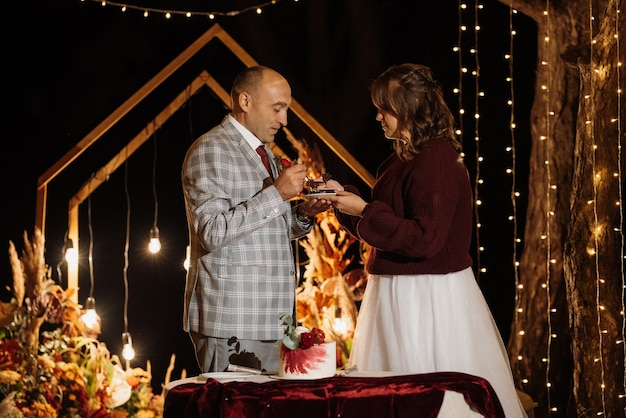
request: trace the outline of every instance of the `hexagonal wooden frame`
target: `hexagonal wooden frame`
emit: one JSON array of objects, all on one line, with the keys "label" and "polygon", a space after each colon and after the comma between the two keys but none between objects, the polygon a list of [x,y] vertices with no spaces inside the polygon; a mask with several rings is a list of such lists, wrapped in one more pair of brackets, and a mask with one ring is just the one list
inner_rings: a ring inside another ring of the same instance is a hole
[{"label": "hexagonal wooden frame", "polygon": [[[219,24],[215,24],[128,99],[81,140],[38,179],[35,226],[45,235],[46,212],[48,184],[128,113],[193,56],[216,37],[248,67],[258,64]],[[68,237],[77,247],[79,234],[79,205],[105,181],[121,165],[199,89],[206,85],[228,106],[230,94],[206,71],[202,71],[195,79],[138,134],[105,165],[98,170],[79,190],[69,201],[68,216]],[[374,177],[318,122],[293,98],[289,109],[299,118],[341,159],[370,187],[374,184]],[[78,289],[78,265],[68,266],[68,288]],[[77,300],[78,292],[74,292],[73,298]]]}]

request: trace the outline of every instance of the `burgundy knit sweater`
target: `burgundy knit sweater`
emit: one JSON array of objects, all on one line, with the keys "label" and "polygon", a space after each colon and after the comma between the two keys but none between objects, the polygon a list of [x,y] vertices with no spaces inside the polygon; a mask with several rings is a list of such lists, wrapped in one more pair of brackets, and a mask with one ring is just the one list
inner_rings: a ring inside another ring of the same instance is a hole
[{"label": "burgundy knit sweater", "polygon": [[[372,250],[365,266],[368,273],[376,274],[444,274],[462,270],[472,265],[472,260],[469,254],[473,220],[471,187],[466,167],[454,148],[445,139],[434,139],[411,160],[404,162],[394,153],[381,164],[378,170],[376,182],[372,190],[371,202],[365,208],[362,217],[346,215],[335,210],[341,224],[354,236],[371,246]],[[344,189],[358,194],[356,187],[347,185]]]}]

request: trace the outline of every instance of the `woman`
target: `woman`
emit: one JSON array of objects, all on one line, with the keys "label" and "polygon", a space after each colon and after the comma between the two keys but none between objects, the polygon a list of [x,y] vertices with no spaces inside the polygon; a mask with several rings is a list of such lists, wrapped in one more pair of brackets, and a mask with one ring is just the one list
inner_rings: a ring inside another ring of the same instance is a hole
[{"label": "woman", "polygon": [[415,64],[402,64],[388,69],[371,84],[371,97],[385,136],[393,142],[394,152],[379,167],[370,203],[365,201],[354,186],[338,186],[337,196],[330,197],[340,222],[350,233],[371,247],[366,267],[369,276],[357,323],[349,364],[361,371],[393,371],[405,373],[422,373],[446,371],[461,372],[483,377],[493,386],[508,417],[526,417],[516,392],[507,354],[494,320],[474,277],[469,250],[473,225],[472,195],[468,172],[460,155],[461,145],[454,135],[454,117],[445,103],[441,88],[433,79],[430,68]]}]

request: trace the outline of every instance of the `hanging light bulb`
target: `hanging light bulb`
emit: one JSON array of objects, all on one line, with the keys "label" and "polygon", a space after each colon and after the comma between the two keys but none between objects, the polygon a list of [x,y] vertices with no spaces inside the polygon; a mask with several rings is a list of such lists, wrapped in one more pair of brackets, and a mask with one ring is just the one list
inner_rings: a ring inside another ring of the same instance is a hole
[{"label": "hanging light bulb", "polygon": [[190,262],[190,246],[187,246],[186,249],[186,257],[183,263],[183,266],[187,272],[189,270]]},{"label": "hanging light bulb", "polygon": [[159,252],[161,248],[161,243],[159,237],[159,231],[158,227],[154,226],[150,231],[150,239],[148,247],[149,247],[149,251],[154,254]]},{"label": "hanging light bulb", "polygon": [[122,335],[123,348],[122,349],[122,355],[125,360],[132,360],[135,356],[135,351],[132,345],[132,339],[130,333],[126,332],[125,331]]},{"label": "hanging light bulb", "polygon": [[96,311],[95,302],[95,298],[89,296],[86,301],[85,308],[84,312],[79,319],[81,324],[83,327],[83,334],[88,337],[92,338],[96,338],[101,331],[101,320],[99,316]]},{"label": "hanging light bulb", "polygon": [[332,326],[333,329],[336,334],[343,339],[345,339],[348,332],[348,326],[347,319],[342,316],[342,311],[340,307],[335,308],[335,317]]},{"label": "hanging light bulb", "polygon": [[122,334],[122,344],[123,342],[122,354],[123,358],[128,362],[135,357],[135,351],[132,345],[132,340],[129,332],[128,331],[128,303],[129,299],[128,284],[128,275],[127,275],[129,260],[128,254],[130,235],[130,198],[128,186],[128,160],[126,160],[125,167],[125,175],[124,180],[127,205],[126,232],[126,241],[124,255],[124,267],[123,271],[124,285],[124,331]]},{"label": "hanging light bulb", "polygon": [[77,248],[74,247],[73,242],[71,238],[68,238],[67,243],[66,241],[64,256],[65,259],[68,264],[73,266],[77,265],[78,259],[78,253]]},{"label": "hanging light bulb", "polygon": [[159,230],[157,226],[158,212],[158,202],[156,186],[156,172],[157,150],[157,142],[156,133],[155,131],[153,144],[154,144],[153,156],[152,179],[152,185],[154,200],[154,218],[153,227],[150,231],[149,251],[153,254],[155,254],[159,252],[161,248],[161,243],[159,237]]},{"label": "hanging light bulb", "polygon": [[97,338],[101,331],[101,320],[96,311],[95,300],[93,295],[95,284],[93,268],[93,231],[91,217],[91,198],[89,195],[88,202],[88,219],[90,242],[88,259],[89,263],[90,283],[91,285],[89,295],[86,301],[85,309],[79,319],[79,321],[83,335],[90,338]]}]

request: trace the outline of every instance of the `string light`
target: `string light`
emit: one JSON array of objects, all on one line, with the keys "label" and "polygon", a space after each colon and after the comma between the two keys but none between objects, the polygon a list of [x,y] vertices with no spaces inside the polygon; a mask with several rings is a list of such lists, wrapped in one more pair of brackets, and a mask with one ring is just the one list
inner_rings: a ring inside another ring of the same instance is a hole
[{"label": "string light", "polygon": [[480,209],[482,202],[480,198],[480,187],[483,183],[480,170],[483,158],[480,154],[480,140],[479,125],[480,119],[479,106],[479,100],[482,94],[480,90],[480,63],[478,51],[479,45],[479,34],[480,30],[479,13],[483,7],[477,0],[474,4],[474,29],[473,36],[474,46],[470,49],[470,53],[474,56],[474,69],[471,74],[474,78],[474,88],[475,92],[474,103],[474,131],[475,153],[475,167],[474,194],[476,201],[474,207],[474,214],[477,227],[475,235],[477,251],[476,253],[477,281],[480,281],[480,273],[486,273],[486,268],[481,265],[481,254],[484,250],[480,240],[480,232],[482,225],[480,221]]},{"label": "string light", "polygon": [[[73,241],[69,236],[69,232],[66,230],[64,237],[64,243],[61,252],[62,256],[56,266],[58,284],[62,286],[62,266],[64,262],[67,268],[68,277],[67,288],[73,287],[77,287],[76,285],[72,286],[71,280],[72,272],[76,272],[78,269],[78,249],[74,247]],[[77,302],[77,296],[75,292],[73,301]]]},{"label": "string light", "polygon": [[[596,315],[598,338],[598,354],[595,361],[599,363],[601,384],[600,390],[602,403],[602,412],[597,414],[606,417],[604,357],[603,351],[604,333],[602,327],[602,315],[603,307],[601,301],[601,289],[602,281],[600,275],[600,258],[599,260],[601,234],[598,216],[598,185],[602,176],[599,174],[597,166],[597,147],[595,133],[594,121],[589,118],[585,121],[591,138],[592,149],[591,153],[592,173],[591,183],[593,188],[593,224],[594,228],[591,232],[594,242],[594,263],[596,279]],[[595,98],[595,86],[596,76],[594,73],[594,47],[595,43],[594,36],[594,16],[592,0],[588,2],[589,8],[589,35],[590,61],[589,92],[588,97]],[[591,118],[595,116],[595,101],[591,99],[588,108],[588,114]]]},{"label": "string light", "polygon": [[153,225],[150,231],[150,238],[148,247],[151,254],[155,254],[159,252],[161,248],[161,244],[159,236],[159,229],[157,225],[158,213],[158,201],[156,187],[156,178],[157,146],[156,129],[153,135],[153,156],[152,179],[152,188],[154,200],[154,218]]},{"label": "string light", "polygon": [[88,222],[90,239],[88,260],[89,264],[90,282],[90,291],[85,306],[85,310],[79,319],[83,327],[83,332],[85,336],[92,338],[97,338],[101,331],[101,319],[96,311],[95,299],[93,295],[95,284],[93,266],[93,231],[91,219],[91,195],[88,198]]},{"label": "string light", "polygon": [[148,246],[150,253],[154,254],[159,252],[161,248],[161,244],[159,236],[159,230],[158,228],[155,224],[150,230],[150,238]]},{"label": "string light", "polygon": [[125,162],[125,172],[124,183],[127,206],[126,229],[126,236],[124,254],[124,260],[125,260],[123,272],[124,286],[124,311],[123,315],[124,323],[124,331],[122,334],[122,341],[123,345],[122,356],[127,362],[127,367],[129,361],[133,359],[136,354],[132,345],[132,339],[128,330],[128,302],[129,298],[128,279],[128,273],[129,259],[128,255],[129,251],[130,231],[130,197],[128,187],[128,160],[126,157]]},{"label": "string light", "polygon": [[[621,140],[622,136],[621,127],[622,102],[621,93],[621,69],[622,63],[620,59],[620,13],[619,2],[615,2],[615,26],[616,60],[615,67],[617,88],[616,89],[616,101],[617,107],[616,111],[617,117],[610,121],[616,124],[617,172],[614,176],[617,178],[619,199],[616,203],[619,208],[619,228],[618,228],[620,240],[620,259],[624,260],[625,237],[623,231],[623,211],[621,202],[623,202],[622,183],[622,169]],[[623,376],[623,390],[620,397],[626,397],[626,345],[625,341],[626,337],[626,284],[624,266],[623,260],[620,264],[621,287],[622,291],[621,296],[621,315],[622,319],[621,338],[616,344],[621,344],[623,352],[624,375]]]},{"label": "string light", "polygon": [[352,331],[347,317],[342,315],[342,310],[339,306],[335,310],[335,316],[331,325],[332,331],[343,340],[350,338],[351,332]]},{"label": "string light", "polygon": [[[86,1],[99,3],[103,7],[110,6],[115,7],[119,7],[122,12],[129,10],[134,10],[141,11],[146,19],[152,13],[162,14],[167,19],[171,18],[175,15],[183,16],[189,18],[196,16],[203,16],[213,20],[218,16],[229,17],[233,17],[248,12],[253,11],[258,15],[262,14],[264,9],[287,0],[273,0],[265,2],[261,4],[246,7],[239,10],[223,11],[202,11],[180,10],[138,6],[126,3],[120,3],[111,1],[93,0],[80,0],[82,2]],[[296,3],[300,0],[290,0]]]},{"label": "string light", "polygon": [[[546,157],[545,161],[546,179],[546,199],[545,204],[546,210],[545,217],[546,263],[546,280],[544,284],[546,299],[546,319],[547,329],[545,379],[547,406],[550,412],[555,412],[556,408],[551,406],[551,391],[552,385],[550,381],[551,353],[552,336],[553,332],[551,317],[552,312],[550,291],[551,271],[551,262],[552,258],[551,249],[551,228],[553,211],[551,210],[552,198],[551,192],[552,188],[551,157],[551,145],[549,142],[551,138],[551,121],[553,112],[551,110],[551,99],[549,86],[551,86],[551,69],[549,66],[545,71],[546,76],[545,83],[541,88],[544,92],[545,104],[545,132],[543,144]],[[542,62],[545,66],[549,62],[550,48],[551,21],[549,12],[550,8],[550,0],[546,0],[546,7],[544,11],[546,33],[544,37],[544,58]]]},{"label": "string light", "polygon": [[[521,295],[524,288],[521,284],[519,275],[518,246],[522,241],[518,236],[518,225],[517,202],[519,194],[516,190],[517,185],[516,170],[516,142],[515,129],[516,125],[515,118],[514,62],[515,40],[516,31],[514,27],[514,17],[517,13],[512,4],[512,0],[509,2],[509,52],[505,58],[508,60],[508,66],[509,74],[507,80],[509,82],[510,96],[508,103],[510,114],[509,131],[510,129],[510,146],[505,149],[511,156],[511,167],[507,172],[511,177],[511,193],[512,215],[508,218],[512,221],[513,227],[513,232],[512,255],[515,288],[514,319],[514,324],[519,324],[520,318],[520,314],[524,312],[521,303]],[[523,337],[523,330],[520,330],[519,336]],[[522,356],[518,356],[518,361],[523,360]]]},{"label": "string light", "polygon": [[463,24],[463,11],[467,8],[466,4],[460,1],[458,8],[458,16],[459,26],[457,44],[452,50],[457,53],[459,73],[458,86],[453,92],[458,95],[458,110],[459,114],[456,133],[459,137],[460,142],[463,143],[463,117],[465,113],[463,103],[463,78],[464,74],[463,65],[463,54],[462,45],[463,39],[462,35],[465,30],[465,26]]},{"label": "string light", "polygon": [[78,262],[78,251],[76,247],[74,247],[73,241],[71,238],[67,238],[67,233],[66,235],[66,241],[64,247],[64,257],[69,266],[76,266]]},{"label": "string light", "polygon": [[[467,10],[467,4],[462,0],[460,0],[458,4],[458,31],[457,44],[453,49],[457,54],[459,72],[458,79],[458,87],[453,91],[458,97],[458,120],[456,134],[463,145],[464,141],[464,123],[465,111],[463,99],[464,77],[468,72],[468,70],[465,66],[464,61],[463,35],[467,30],[467,26],[464,22],[464,14]],[[476,270],[477,280],[479,279],[480,269],[480,251],[477,244],[476,264],[477,268]],[[476,236],[480,228],[480,223],[478,219],[476,219]],[[479,201],[477,194],[476,196],[474,208],[476,210]],[[464,158],[466,153],[461,153]]]},{"label": "string light", "polygon": [[134,359],[135,355],[135,351],[133,347],[132,340],[130,333],[126,332],[125,331],[122,335],[123,346],[122,353],[123,358],[128,361]]},{"label": "string light", "polygon": [[91,297],[86,298],[85,310],[79,319],[84,327],[84,335],[95,339],[100,332],[101,319],[97,313],[95,303],[95,298]]},{"label": "string light", "polygon": [[186,271],[190,270],[189,269],[190,263],[190,245],[186,246],[186,256],[183,262],[183,266]]},{"label": "string light", "polygon": [[458,126],[456,133],[461,143],[464,143],[464,118],[467,113],[463,102],[463,92],[464,76],[469,73],[474,79],[474,85],[475,93],[473,114],[475,155],[474,200],[475,233],[476,249],[475,261],[476,271],[476,279],[480,282],[480,273],[487,273],[487,268],[481,264],[481,254],[486,250],[480,241],[480,233],[482,225],[479,211],[483,203],[480,197],[480,188],[484,183],[480,169],[484,159],[480,154],[480,141],[479,124],[480,120],[479,99],[485,95],[480,89],[479,36],[481,30],[480,21],[480,13],[483,9],[483,5],[477,2],[474,3],[473,44],[468,53],[474,57],[474,69],[470,70],[464,63],[463,37],[468,28],[464,21],[464,12],[468,10],[468,5],[462,1],[458,3],[458,20],[459,24],[457,43],[453,48],[453,52],[457,53],[459,72],[458,86],[453,91],[458,97]]}]

